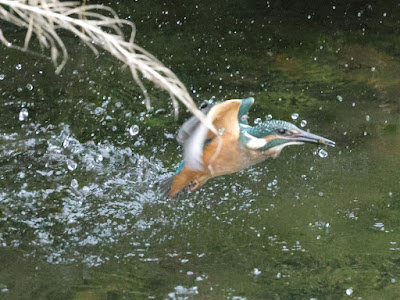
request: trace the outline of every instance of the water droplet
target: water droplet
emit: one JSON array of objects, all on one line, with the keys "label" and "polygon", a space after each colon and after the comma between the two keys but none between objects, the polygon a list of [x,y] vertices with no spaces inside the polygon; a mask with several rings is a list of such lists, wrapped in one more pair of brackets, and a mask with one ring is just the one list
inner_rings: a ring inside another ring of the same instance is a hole
[{"label": "water droplet", "polygon": [[28,83],[26,86],[26,88],[30,91],[32,91],[34,87],[33,86],[31,83]]},{"label": "water droplet", "polygon": [[94,114],[99,115],[105,112],[105,109],[101,107],[96,107],[93,112]]},{"label": "water droplet", "polygon": [[132,125],[129,129],[129,134],[132,136],[136,136],[139,132],[139,126],[137,125]]},{"label": "water droplet", "polygon": [[22,108],[20,112],[19,113],[19,121],[23,121],[27,120],[29,114],[27,109],[26,108]]},{"label": "water droplet", "polygon": [[318,155],[322,158],[326,158],[328,156],[328,152],[326,150],[322,149],[321,148],[318,152]]},{"label": "water droplet", "polygon": [[384,229],[384,223],[380,222],[375,223],[373,225],[374,227],[379,228],[383,231]]},{"label": "water droplet", "polygon": [[340,102],[344,101],[343,100],[342,96],[338,95],[337,96],[337,100]]},{"label": "water droplet", "polygon": [[268,121],[272,120],[273,116],[270,114],[268,114],[265,118],[266,121]]},{"label": "water droplet", "polygon": [[373,72],[377,69],[375,67],[371,67],[371,71]]},{"label": "water droplet", "polygon": [[68,159],[67,162],[67,166],[70,171],[74,171],[77,168],[78,164],[74,161],[70,159]]},{"label": "water droplet", "polygon": [[261,274],[262,273],[258,268],[254,268],[253,273],[256,277],[257,276]]},{"label": "water droplet", "polygon": [[307,121],[306,120],[302,120],[300,124],[301,127],[305,127],[307,125]]},{"label": "water droplet", "polygon": [[3,74],[0,74],[0,80],[4,80],[5,76],[7,75]]},{"label": "water droplet", "polygon": [[261,124],[262,122],[261,118],[257,118],[254,120],[254,124],[257,125]]},{"label": "water droplet", "polygon": [[347,290],[346,288],[346,295],[351,296],[353,293],[353,289],[352,288],[348,288]]},{"label": "water droplet", "polygon": [[366,117],[366,121],[370,121],[370,116],[368,115],[366,115],[365,119]]},{"label": "water droplet", "polygon": [[76,179],[72,179],[71,182],[71,187],[75,189],[77,189],[79,186],[79,184],[77,180]]},{"label": "water droplet", "polygon": [[20,64],[18,64],[14,67],[18,70],[21,70],[22,69],[22,65]]},{"label": "water droplet", "polygon": [[158,108],[155,112],[156,116],[158,114],[165,114],[166,112],[166,110],[161,108],[159,110]]},{"label": "water droplet", "polygon": [[297,113],[293,113],[291,116],[292,120],[297,120],[299,116],[299,114]]}]

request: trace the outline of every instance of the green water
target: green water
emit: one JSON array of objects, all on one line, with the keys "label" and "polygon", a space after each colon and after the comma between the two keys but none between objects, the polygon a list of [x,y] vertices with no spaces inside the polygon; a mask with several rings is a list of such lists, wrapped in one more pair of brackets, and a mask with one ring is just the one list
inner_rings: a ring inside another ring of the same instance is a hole
[{"label": "green water", "polygon": [[[138,31],[137,42],[159,58],[177,74],[190,90],[197,103],[213,97],[218,100],[253,96],[256,100],[251,112],[251,120],[268,115],[300,125],[301,120],[308,121],[305,129],[336,141],[338,147],[328,150],[328,157],[320,158],[314,145],[295,146],[285,149],[279,157],[238,173],[213,179],[195,193],[186,192],[176,200],[158,200],[150,187],[174,171],[182,156],[173,135],[188,115],[183,109],[176,123],[168,95],[148,84],[154,112],[148,113],[142,103],[143,98],[127,70],[106,53],[96,57],[72,37],[65,35],[71,58],[60,75],[56,76],[49,59],[0,47],[0,299],[398,299],[400,295],[400,137],[400,85],[399,7],[391,2],[322,4],[315,6],[296,1],[267,4],[262,1],[202,2],[163,4],[156,1],[110,3],[123,16],[135,21]],[[23,33],[0,23],[2,29],[10,40],[23,38]],[[139,134],[131,136],[128,129],[133,125],[139,125]],[[300,115],[294,122],[290,117],[294,112]]]}]

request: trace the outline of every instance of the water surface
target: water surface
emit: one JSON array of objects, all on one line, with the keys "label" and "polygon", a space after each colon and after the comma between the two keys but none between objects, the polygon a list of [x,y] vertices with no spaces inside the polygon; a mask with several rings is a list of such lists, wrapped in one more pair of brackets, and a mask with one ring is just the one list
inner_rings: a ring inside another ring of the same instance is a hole
[{"label": "water surface", "polygon": [[[106,54],[97,58],[71,36],[64,35],[72,58],[59,76],[54,75],[54,68],[47,59],[0,47],[0,118],[0,299],[208,299],[396,299],[400,293],[400,208],[399,111],[398,8],[387,4],[338,4],[311,8],[300,2],[291,6],[240,1],[233,3],[200,2],[178,5],[140,1],[133,3],[111,3],[120,14],[135,21],[138,29],[137,41],[175,71],[187,86],[198,103],[211,98],[219,100],[253,96],[257,100],[251,112],[251,121],[268,115],[299,124],[306,119],[306,129],[336,141],[337,147],[321,157],[316,146],[306,145],[285,149],[278,159],[267,161],[242,172],[213,179],[195,193],[186,192],[176,200],[159,200],[150,187],[174,171],[182,157],[173,134],[188,115],[182,108],[179,121],[175,121],[168,95],[148,84],[154,110],[147,113],[143,100],[128,71]],[[23,33],[7,26],[8,37],[23,38]],[[296,121],[291,118],[293,113],[300,114]]]}]

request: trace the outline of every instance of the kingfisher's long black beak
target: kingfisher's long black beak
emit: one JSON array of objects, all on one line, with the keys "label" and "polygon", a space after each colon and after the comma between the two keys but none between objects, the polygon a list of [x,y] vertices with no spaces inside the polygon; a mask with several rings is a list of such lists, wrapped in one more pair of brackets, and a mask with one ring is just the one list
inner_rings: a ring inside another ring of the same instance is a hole
[{"label": "kingfisher's long black beak", "polygon": [[293,140],[294,141],[305,142],[321,144],[333,147],[335,147],[336,143],[333,141],[306,131],[301,130],[297,133],[293,134],[293,136],[291,137]]}]

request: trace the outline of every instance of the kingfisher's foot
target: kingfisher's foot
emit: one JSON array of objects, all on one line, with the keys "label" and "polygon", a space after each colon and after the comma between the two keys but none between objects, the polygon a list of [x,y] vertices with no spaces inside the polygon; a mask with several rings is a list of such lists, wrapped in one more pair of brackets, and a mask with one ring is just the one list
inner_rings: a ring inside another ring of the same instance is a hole
[{"label": "kingfisher's foot", "polygon": [[195,179],[197,180],[195,180],[191,183],[194,184],[190,187],[190,191],[194,191],[195,190],[199,187],[200,187],[200,183],[199,180]]}]

